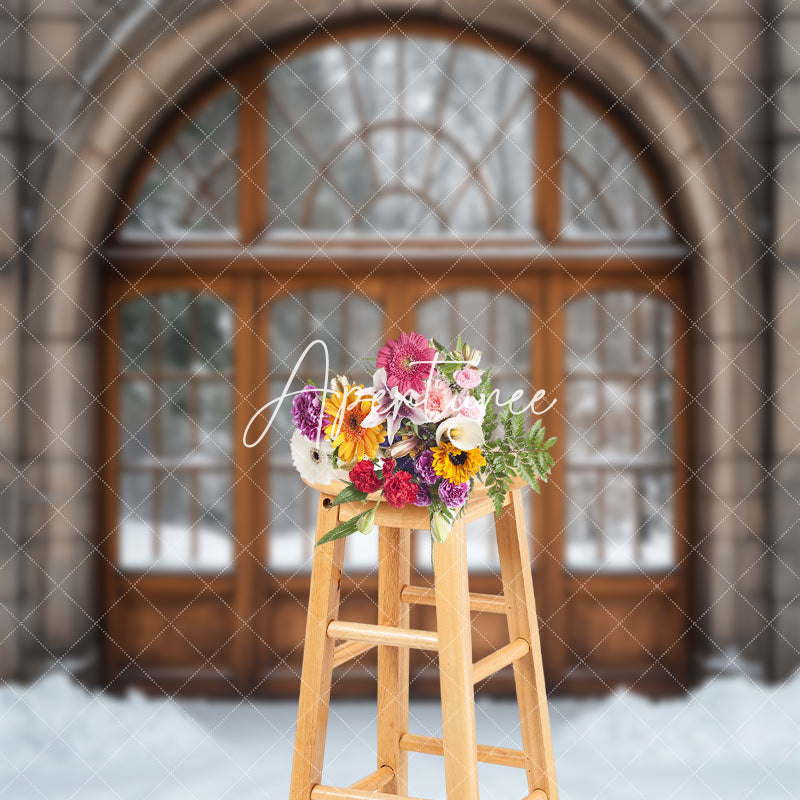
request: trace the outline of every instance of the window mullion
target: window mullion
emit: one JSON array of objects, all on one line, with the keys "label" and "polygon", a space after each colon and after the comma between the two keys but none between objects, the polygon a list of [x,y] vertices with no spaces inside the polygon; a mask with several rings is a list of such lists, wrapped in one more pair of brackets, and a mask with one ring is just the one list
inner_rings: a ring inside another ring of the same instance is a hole
[{"label": "window mullion", "polygon": [[559,109],[560,91],[555,73],[544,68],[538,75],[533,129],[536,164],[534,175],[534,227],[540,234],[545,243],[553,243],[558,237],[561,226],[561,171],[560,167],[561,141],[560,108]]}]

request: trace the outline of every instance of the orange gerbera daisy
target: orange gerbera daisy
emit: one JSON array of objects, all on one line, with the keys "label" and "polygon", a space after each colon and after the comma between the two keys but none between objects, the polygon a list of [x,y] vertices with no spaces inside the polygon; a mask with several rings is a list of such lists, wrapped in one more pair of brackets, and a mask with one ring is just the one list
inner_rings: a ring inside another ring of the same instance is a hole
[{"label": "orange gerbera daisy", "polygon": [[325,436],[332,441],[333,448],[338,450],[338,460],[347,463],[360,460],[365,457],[374,459],[379,443],[385,438],[385,427],[383,423],[375,427],[367,428],[361,426],[361,422],[366,418],[372,408],[373,402],[372,395],[363,395],[363,386],[345,386],[342,392],[336,392],[326,398],[325,413],[332,420],[325,426]]}]

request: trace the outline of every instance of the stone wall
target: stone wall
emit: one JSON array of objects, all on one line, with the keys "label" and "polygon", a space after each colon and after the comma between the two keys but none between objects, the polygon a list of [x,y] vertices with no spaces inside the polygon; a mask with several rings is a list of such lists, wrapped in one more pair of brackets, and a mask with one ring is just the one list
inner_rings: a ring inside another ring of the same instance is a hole
[{"label": "stone wall", "polygon": [[[798,12],[788,4],[775,23],[780,45],[781,88],[774,129],[767,105],[767,8],[740,0],[668,2],[553,2],[475,3],[417,3],[422,11],[514,31],[530,30],[533,43],[619,93],[664,156],[677,194],[705,197],[685,221],[698,252],[693,267],[693,312],[695,316],[695,464],[698,469],[694,538],[701,544],[696,577],[701,649],[711,654],[733,646],[762,661],[773,655],[783,673],[799,661],[800,611],[798,603],[800,461],[797,457],[799,405],[792,402],[800,359],[800,333],[795,306],[800,235],[794,190],[800,170],[797,121]],[[94,461],[96,344],[100,335],[94,323],[100,263],[93,251],[100,243],[103,219],[77,224],[80,214],[97,215],[92,181],[101,183],[107,212],[134,152],[169,107],[172,94],[198,84],[208,73],[206,58],[218,63],[257,45],[257,38],[311,20],[300,3],[185,2],[140,3],[7,0],[0,12],[9,31],[0,48],[0,185],[9,185],[0,197],[1,257],[0,451],[0,512],[5,535],[0,544],[0,632],[12,646],[0,648],[0,672],[7,675],[36,671],[38,657],[95,658],[97,651],[96,539]],[[771,490],[777,519],[773,530],[765,531],[764,365],[763,262],[771,185],[766,165],[774,152],[778,162],[776,272],[778,409],[774,443],[779,452],[778,484]],[[376,9],[374,3],[306,2],[308,11],[322,17]],[[80,149],[90,119],[105,126],[118,143]],[[674,100],[672,112],[653,113],[645,79],[657,81]],[[106,110],[125,85],[128,103],[146,105],[125,123]],[[167,76],[156,54],[174,39],[171,61],[183,65]],[[781,610],[778,637],[763,634],[776,608]],[[201,59],[191,52],[195,36],[208,42]],[[718,169],[718,184],[705,177],[718,164],[735,165]],[[75,180],[56,200],[52,189]],[[228,29],[217,38],[202,26]],[[587,35],[570,37],[584,23]],[[777,540],[772,559],[768,538]],[[17,325],[25,307],[25,329]],[[384,3],[397,12],[403,3]]]},{"label": "stone wall", "polygon": [[775,280],[773,301],[776,319],[776,403],[774,440],[776,461],[775,482],[773,487],[775,510],[772,538],[774,552],[773,605],[777,631],[773,656],[777,675],[786,675],[800,663],[800,449],[800,289],[800,9],[787,2],[777,2],[779,21],[776,37],[777,65],[775,80],[777,95],[774,130],[775,146]]}]

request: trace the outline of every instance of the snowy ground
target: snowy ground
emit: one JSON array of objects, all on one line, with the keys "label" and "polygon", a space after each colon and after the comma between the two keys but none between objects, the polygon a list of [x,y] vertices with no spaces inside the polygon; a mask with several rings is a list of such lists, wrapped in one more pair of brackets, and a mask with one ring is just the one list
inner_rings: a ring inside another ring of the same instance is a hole
[{"label": "snowy ground", "polygon": [[[196,701],[173,703],[130,695],[124,698],[87,694],[63,676],[50,676],[31,689],[9,686],[0,688],[0,798],[62,800],[287,800],[295,705],[288,702],[247,703]],[[685,699],[655,703],[625,692],[595,701],[560,700],[551,705],[551,715],[562,800],[746,800],[795,800],[800,797],[800,675],[779,688],[763,688],[744,676],[719,678]],[[374,707],[373,703],[335,703],[331,712],[325,780],[343,786],[374,769]],[[478,706],[479,741],[518,747],[516,708],[509,702],[481,700]],[[482,800],[521,800],[527,792],[518,770],[482,765]],[[411,795],[434,800],[444,797],[441,761],[436,756],[411,755]],[[434,733],[440,724],[438,704],[413,703],[411,730]]]}]

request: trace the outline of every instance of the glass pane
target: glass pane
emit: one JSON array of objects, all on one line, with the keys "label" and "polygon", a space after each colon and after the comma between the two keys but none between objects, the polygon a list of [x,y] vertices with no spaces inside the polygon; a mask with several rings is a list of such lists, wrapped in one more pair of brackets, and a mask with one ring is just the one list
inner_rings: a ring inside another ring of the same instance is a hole
[{"label": "glass pane", "polygon": [[532,234],[533,202],[533,72],[523,61],[509,62],[491,49],[429,37],[392,34],[376,39],[363,37],[344,44],[327,44],[295,56],[273,69],[268,78],[269,161],[267,186],[273,203],[268,233],[297,233],[302,231],[357,232],[362,235],[428,236],[458,232],[468,236]]},{"label": "glass pane", "polygon": [[199,567],[221,569],[233,564],[233,520],[232,516],[233,494],[229,472],[200,472],[197,478],[197,498],[199,506],[199,520],[196,528],[197,550],[197,563]]},{"label": "glass pane", "polygon": [[495,345],[493,349],[501,356],[505,368],[517,372],[528,373],[530,369],[531,339],[531,322],[533,311],[523,299],[501,294],[494,301],[491,312],[496,318],[493,332]]},{"label": "glass pane", "polygon": [[469,341],[485,353],[484,357],[487,361],[485,366],[493,366],[502,360],[494,347],[489,346],[489,310],[493,300],[488,291],[480,289],[467,289],[459,291],[454,300],[457,318],[456,323],[457,329],[456,333],[461,332],[465,340]]},{"label": "glass pane", "polygon": [[193,353],[195,370],[202,371],[224,372],[232,369],[234,327],[232,312],[221,299],[201,294],[196,297],[193,310],[197,327],[197,350]]},{"label": "glass pane", "polygon": [[153,399],[153,384],[146,379],[138,380],[125,379],[121,384],[121,420],[122,456],[124,462],[129,463],[143,461],[153,457],[152,417],[154,412]]},{"label": "glass pane", "polygon": [[594,567],[600,563],[602,558],[602,543],[603,535],[597,510],[598,488],[597,474],[594,470],[567,471],[567,490],[566,517],[567,521],[565,563],[570,569],[586,569]]},{"label": "glass pane", "polygon": [[144,569],[152,562],[153,554],[154,535],[152,521],[153,487],[151,473],[147,471],[123,471],[120,476],[120,520],[118,546],[118,564],[124,569]]},{"label": "glass pane", "polygon": [[594,460],[599,451],[598,441],[599,437],[600,393],[602,389],[593,379],[574,378],[567,381],[565,390],[567,439],[566,453],[570,460],[580,464]]},{"label": "glass pane", "polygon": [[[633,571],[639,569],[665,569],[674,559],[674,533],[672,529],[671,470],[673,462],[671,425],[673,382],[664,368],[671,363],[672,336],[671,309],[667,300],[626,290],[606,290],[572,300],[566,310],[566,395],[567,447],[567,531],[566,564],[570,569]],[[599,320],[599,325],[586,325],[588,314]],[[592,368],[587,372],[587,361],[592,359]]]},{"label": "glass pane", "polygon": [[125,357],[123,364],[124,368],[140,371],[148,371],[152,365],[152,346],[154,335],[154,311],[151,301],[144,297],[139,299],[122,303],[121,312],[122,349]]},{"label": "glass pane", "polygon": [[[221,298],[185,290],[170,290],[123,304],[120,337],[125,345],[121,360],[124,365],[134,351],[154,354],[142,362],[149,374],[142,378],[123,378],[120,389],[121,438],[122,463],[152,470],[144,478],[123,472],[129,486],[155,482],[154,499],[147,502],[138,523],[153,531],[159,547],[146,549],[142,537],[133,535],[133,520],[120,528],[120,564],[124,567],[182,571],[211,569],[229,564],[232,556],[231,500],[220,487],[229,485],[230,475],[181,470],[174,476],[165,476],[164,468],[232,464],[232,385],[224,375],[233,365],[233,314]],[[224,542],[221,538],[224,519],[228,519]],[[210,373],[222,373],[220,379]]]},{"label": "glass pane", "polygon": [[200,381],[195,386],[197,403],[196,415],[197,431],[197,452],[195,458],[204,461],[228,463],[233,450],[232,433],[233,420],[231,403],[232,389],[228,384],[215,381]]},{"label": "glass pane", "polygon": [[639,156],[620,138],[610,121],[598,115],[572,92],[566,90],[561,92],[562,103],[563,169],[563,191],[562,212],[564,216],[563,234],[567,236],[612,239],[635,237],[667,238],[671,234],[658,199],[638,160]]},{"label": "glass pane", "polygon": [[597,366],[598,356],[598,350],[601,340],[598,317],[599,308],[591,296],[585,295],[572,299],[568,304],[566,310],[566,327],[569,332],[566,353],[566,366],[571,372],[577,370],[584,370],[588,372],[594,372]]},{"label": "glass pane", "polygon": [[132,238],[147,238],[159,240],[181,238],[191,233],[234,238],[236,229],[238,209],[237,190],[240,174],[236,156],[238,138],[237,109],[240,99],[235,91],[226,91],[209,102],[190,120],[185,122],[163,151],[156,153],[133,203],[134,207],[123,229],[123,235]]},{"label": "glass pane", "polygon": [[171,463],[187,458],[192,447],[192,420],[190,415],[188,386],[182,381],[174,382],[168,381],[163,383],[158,400],[161,407],[158,415],[159,423],[159,454]]},{"label": "glass pane", "polygon": [[663,377],[644,381],[639,388],[643,434],[643,444],[644,458],[645,462],[669,463],[672,455],[671,450],[672,435],[671,431],[672,385],[671,379]]},{"label": "glass pane", "polygon": [[304,512],[305,506],[305,493],[313,491],[304,486],[298,475],[292,470],[272,470],[269,479],[269,495],[267,499],[269,520],[268,566],[272,572],[292,572],[310,569],[310,559],[312,548],[313,530],[306,528],[307,523]]},{"label": "glass pane", "polygon": [[602,383],[605,411],[602,419],[603,443],[602,448],[608,461],[613,464],[625,464],[633,457],[636,447],[637,429],[641,425],[632,407],[632,391],[628,381],[609,380]]},{"label": "glass pane", "polygon": [[[296,359],[305,347],[301,345],[305,338],[305,325],[308,313],[303,293],[297,293],[270,304],[268,313],[269,319],[269,345],[272,369],[288,373],[292,370]],[[319,355],[315,350],[304,364],[316,365]]]},{"label": "glass pane", "polygon": [[636,295],[632,292],[624,290],[600,293],[593,298],[599,307],[598,313],[601,321],[601,330],[602,342],[600,348],[600,357],[603,362],[603,368],[607,371],[637,371],[637,357],[640,347],[634,336],[633,324]]},{"label": "glass pane", "polygon": [[188,482],[188,476],[178,474],[164,476],[157,490],[159,501],[158,539],[160,544],[160,550],[155,567],[162,569],[167,568],[188,568],[192,559],[191,546],[192,533],[190,527],[191,489]]},{"label": "glass pane", "polygon": [[646,364],[668,371],[673,369],[673,349],[672,345],[673,335],[673,318],[672,311],[668,303],[661,299],[650,297],[644,297],[638,305],[639,325],[641,332],[639,343],[642,348]]},{"label": "glass pane", "polygon": [[638,507],[636,486],[633,477],[624,473],[616,475],[610,472],[602,499],[604,509],[603,524],[602,528],[605,535],[605,555],[604,564],[607,569],[629,569],[635,565],[635,540],[637,532],[637,513]]},{"label": "glass pane", "polygon": [[643,476],[641,489],[643,509],[643,526],[641,536],[641,562],[646,568],[663,569],[670,567],[675,561],[675,554],[671,497],[673,489],[671,476],[667,471],[658,473],[648,473]]},{"label": "glass pane", "polygon": [[189,305],[192,301],[192,297],[188,291],[173,291],[160,294],[159,308],[162,331],[159,342],[162,367],[168,370],[189,370],[192,361],[193,351],[191,338]]}]

